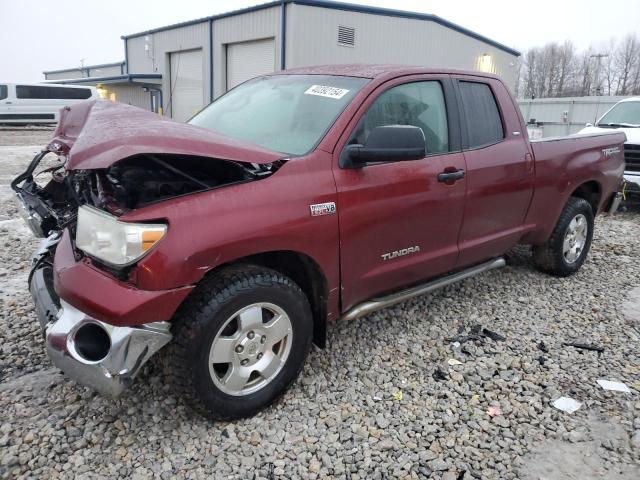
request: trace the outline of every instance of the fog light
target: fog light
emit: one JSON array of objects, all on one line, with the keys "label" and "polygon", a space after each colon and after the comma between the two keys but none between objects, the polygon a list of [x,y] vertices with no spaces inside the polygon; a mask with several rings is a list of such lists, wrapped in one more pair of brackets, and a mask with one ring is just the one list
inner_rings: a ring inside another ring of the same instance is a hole
[{"label": "fog light", "polygon": [[74,344],[76,352],[81,358],[89,362],[97,362],[103,360],[109,353],[111,346],[110,338],[107,332],[100,325],[93,323],[86,323],[77,330],[74,336]]}]

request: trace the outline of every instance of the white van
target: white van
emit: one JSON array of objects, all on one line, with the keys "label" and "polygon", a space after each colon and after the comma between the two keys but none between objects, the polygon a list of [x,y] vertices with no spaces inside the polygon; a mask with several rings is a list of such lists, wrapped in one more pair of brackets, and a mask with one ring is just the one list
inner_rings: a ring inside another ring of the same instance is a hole
[{"label": "white van", "polygon": [[90,86],[78,86],[37,83],[33,84],[21,83],[0,83],[0,123],[22,124],[57,123],[59,118],[59,110],[65,106],[85,100],[98,98],[97,88]]}]

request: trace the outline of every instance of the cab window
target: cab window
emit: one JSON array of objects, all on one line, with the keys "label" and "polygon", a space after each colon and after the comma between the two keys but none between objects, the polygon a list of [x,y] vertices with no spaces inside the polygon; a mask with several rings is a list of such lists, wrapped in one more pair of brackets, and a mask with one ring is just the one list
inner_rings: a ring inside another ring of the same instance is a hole
[{"label": "cab window", "polygon": [[427,155],[441,154],[449,151],[449,136],[445,100],[441,83],[437,81],[425,81],[405,84],[393,87],[381,94],[368,109],[356,128],[349,143],[364,145],[370,132],[376,127],[391,125],[409,125],[421,128],[425,137]]},{"label": "cab window", "polygon": [[8,94],[8,90],[7,85],[0,85],[0,100],[3,100],[7,98]]},{"label": "cab window", "polygon": [[462,81],[459,84],[462,104],[465,112],[464,123],[468,137],[468,148],[479,148],[500,142],[504,137],[504,132],[501,118],[497,103],[490,86],[485,83]]}]

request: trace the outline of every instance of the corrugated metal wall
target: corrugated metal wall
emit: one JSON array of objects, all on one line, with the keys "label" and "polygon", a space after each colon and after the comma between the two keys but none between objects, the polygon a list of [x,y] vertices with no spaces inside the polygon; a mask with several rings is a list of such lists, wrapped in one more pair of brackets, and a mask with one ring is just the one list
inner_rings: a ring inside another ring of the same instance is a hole
[{"label": "corrugated metal wall", "polygon": [[[490,54],[489,69],[503,78],[509,87],[514,88],[516,79],[515,56],[481,41],[430,21],[329,9],[289,3],[287,13],[287,49],[286,53],[287,67],[296,67],[332,63],[381,63],[404,64],[473,70],[478,69],[484,54]],[[338,25],[355,28],[355,47],[340,46],[337,41]]]},{"label": "corrugated metal wall", "polygon": [[[391,63],[474,70],[482,68],[502,76],[509,87],[514,87],[516,77],[515,56],[482,41],[430,21],[332,9],[287,3],[286,68],[333,63]],[[274,68],[279,70],[281,63],[281,5],[216,19],[212,26],[213,38],[209,38],[209,20],[126,39],[129,73],[161,73],[163,77],[162,86],[165,112],[170,115],[169,103],[171,88],[169,59],[172,52],[203,49],[203,97],[208,104],[210,97],[210,63],[213,53],[213,88],[214,98],[227,91],[227,49],[230,44],[265,39],[273,39],[275,61]],[[339,26],[355,28],[355,47],[339,46],[337,39]],[[213,52],[210,52],[210,39],[213,45]]]},{"label": "corrugated metal wall", "polygon": [[[164,107],[167,114],[171,114],[168,104],[170,99],[171,86],[169,58],[171,53],[196,49],[202,49],[203,53],[203,97],[208,104],[209,96],[209,59],[211,58],[209,50],[209,21],[199,23],[127,39],[127,50],[129,69],[129,73],[161,73],[163,77],[162,84]],[[147,44],[149,49],[144,49]]]},{"label": "corrugated metal wall", "polygon": [[74,79],[81,78],[87,75],[79,69],[71,69],[67,70],[53,73],[45,73],[45,80],[57,80]]},{"label": "corrugated metal wall", "polygon": [[118,76],[123,74],[123,72],[120,65],[113,65],[111,66],[100,67],[94,68],[89,68],[89,77],[99,77]]},{"label": "corrugated metal wall", "polygon": [[275,52],[275,64],[279,69],[280,63],[280,6],[215,20],[213,25],[214,55],[214,96],[217,97],[227,91],[226,80],[227,75],[226,68],[226,49],[228,44],[270,38],[274,38]]},{"label": "corrugated metal wall", "polygon": [[148,110],[150,110],[150,93],[143,91],[143,86],[133,85],[104,85],[103,87],[109,92],[115,93],[115,98],[117,102],[135,106]]},{"label": "corrugated metal wall", "polygon": [[588,123],[593,123],[615,104],[626,97],[620,96],[594,96],[590,97],[544,98],[530,100],[517,100],[526,123],[533,119],[542,125],[544,137],[567,135],[576,133]]}]

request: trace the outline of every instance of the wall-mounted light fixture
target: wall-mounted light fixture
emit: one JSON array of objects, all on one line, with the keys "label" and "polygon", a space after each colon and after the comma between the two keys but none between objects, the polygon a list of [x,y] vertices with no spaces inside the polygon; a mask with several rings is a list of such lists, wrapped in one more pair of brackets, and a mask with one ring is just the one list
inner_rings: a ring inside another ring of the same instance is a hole
[{"label": "wall-mounted light fixture", "polygon": [[484,72],[491,73],[495,73],[495,71],[493,63],[493,59],[489,53],[484,53],[478,58],[477,63],[477,70]]}]

